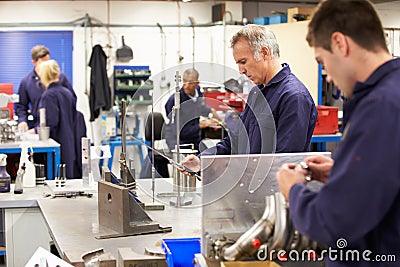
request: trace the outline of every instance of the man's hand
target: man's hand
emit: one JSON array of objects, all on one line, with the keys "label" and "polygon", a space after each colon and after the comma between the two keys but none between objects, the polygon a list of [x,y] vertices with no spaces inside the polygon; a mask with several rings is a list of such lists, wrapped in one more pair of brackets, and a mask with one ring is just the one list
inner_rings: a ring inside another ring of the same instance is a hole
[{"label": "man's hand", "polygon": [[324,183],[327,181],[334,163],[334,160],[328,157],[320,155],[316,156],[313,156],[305,158],[304,161],[308,166],[313,174],[311,176],[312,180],[316,180],[321,182]]},{"label": "man's hand", "polygon": [[28,130],[29,128],[27,122],[20,122],[18,125],[18,129],[19,129],[23,132],[29,131]]},{"label": "man's hand", "polygon": [[306,174],[307,176],[307,171],[303,169],[298,165],[294,164],[283,164],[280,169],[277,173],[277,181],[281,192],[284,196],[287,201],[289,198],[289,194],[290,190],[294,184],[300,183],[304,183],[306,181],[305,178]]},{"label": "man's hand", "polygon": [[221,121],[221,119],[218,114],[217,111],[213,108],[211,109],[212,117],[218,121]]},{"label": "man's hand", "polygon": [[[199,172],[200,168],[200,160],[197,156],[193,155],[190,155],[188,156],[180,162],[181,165],[186,167],[195,172]],[[191,175],[189,173],[182,169],[178,169],[182,172],[187,175]]]},{"label": "man's hand", "polygon": [[218,125],[218,121],[216,121],[212,119],[207,119],[205,120],[201,120],[199,124],[199,126],[201,129],[211,126],[216,126]]}]

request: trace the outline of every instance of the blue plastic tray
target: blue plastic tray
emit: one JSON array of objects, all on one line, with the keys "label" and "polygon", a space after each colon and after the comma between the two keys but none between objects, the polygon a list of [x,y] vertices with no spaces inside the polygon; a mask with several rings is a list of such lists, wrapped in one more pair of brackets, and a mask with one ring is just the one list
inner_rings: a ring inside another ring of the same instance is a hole
[{"label": "blue plastic tray", "polygon": [[166,256],[166,260],[169,267],[185,267],[194,266],[193,259],[194,259],[194,255],[201,252],[200,238],[178,238],[176,239],[162,239],[162,248]]}]

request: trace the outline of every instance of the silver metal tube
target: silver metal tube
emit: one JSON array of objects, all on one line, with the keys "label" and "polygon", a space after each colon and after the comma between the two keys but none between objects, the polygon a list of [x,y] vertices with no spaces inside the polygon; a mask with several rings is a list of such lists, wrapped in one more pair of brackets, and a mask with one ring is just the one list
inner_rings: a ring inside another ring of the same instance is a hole
[{"label": "silver metal tube", "polygon": [[120,123],[121,123],[121,127],[122,143],[122,154],[123,152],[125,156],[126,154],[126,127],[125,123],[126,109],[126,102],[124,98],[122,101],[122,107]]},{"label": "silver metal tube", "polygon": [[262,244],[266,243],[271,236],[273,232],[275,221],[276,220],[275,213],[276,201],[280,201],[277,198],[277,192],[275,195],[271,195],[266,197],[266,205],[264,213],[261,219],[247,231],[241,236],[238,239],[234,244],[228,247],[223,249],[222,254],[223,258],[228,261],[234,261],[247,258],[248,257],[255,254],[259,247],[254,246],[253,243],[254,240],[259,240],[261,245]]},{"label": "silver metal tube", "polygon": [[[155,201],[155,156],[153,151],[152,154],[152,169],[151,173],[152,183],[152,192],[153,204]],[[151,142],[153,148],[155,144],[154,145],[155,140],[154,135],[154,104],[152,101],[151,112],[151,130],[152,132],[151,137],[152,139]]]},{"label": "silver metal tube", "polygon": [[[180,86],[179,84],[181,80],[181,76],[179,75],[179,71],[176,71],[175,80],[176,85],[175,88],[174,107],[175,113],[176,119],[175,117],[176,133],[176,147],[175,149],[177,162],[181,161],[180,160],[180,111],[179,113],[180,105]],[[177,179],[177,185],[176,183],[177,189],[177,206],[180,206],[181,199],[180,194],[181,185],[180,180],[181,175],[179,171],[176,171]]]}]

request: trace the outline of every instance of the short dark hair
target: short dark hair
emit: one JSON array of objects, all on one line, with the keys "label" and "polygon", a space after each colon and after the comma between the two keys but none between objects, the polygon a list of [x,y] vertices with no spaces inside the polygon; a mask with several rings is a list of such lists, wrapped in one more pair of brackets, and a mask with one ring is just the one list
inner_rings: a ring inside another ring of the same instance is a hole
[{"label": "short dark hair", "polygon": [[37,60],[46,56],[50,54],[50,52],[48,48],[43,45],[35,45],[31,50],[31,54],[32,60],[37,61]]},{"label": "short dark hair", "polygon": [[369,51],[378,51],[383,50],[388,51],[385,39],[385,36],[381,22],[377,13],[372,3],[367,0],[325,0],[320,2],[308,26],[307,41],[311,47],[321,47],[326,50],[331,51],[331,37],[334,32],[339,32],[349,37],[360,46]]}]

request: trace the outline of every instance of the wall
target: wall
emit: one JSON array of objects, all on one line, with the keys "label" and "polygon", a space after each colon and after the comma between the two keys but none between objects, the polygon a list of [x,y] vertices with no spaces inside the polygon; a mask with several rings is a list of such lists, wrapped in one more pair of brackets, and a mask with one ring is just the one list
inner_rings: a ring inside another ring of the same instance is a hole
[{"label": "wall", "polygon": [[[86,67],[90,58],[91,48],[96,44],[102,44],[104,50],[109,57],[108,66],[110,80],[112,84],[112,68],[115,64],[138,65],[149,65],[154,76],[162,70],[162,57],[161,52],[162,46],[160,29],[157,24],[162,25],[165,33],[165,68],[169,68],[178,64],[178,55],[183,56],[182,64],[193,62],[193,34],[195,41],[194,61],[212,62],[224,56],[211,52],[212,38],[209,28],[203,27],[211,21],[211,7],[215,2],[201,2],[191,3],[169,2],[109,1],[55,1],[0,1],[0,30],[73,30],[74,36],[73,61],[74,66],[73,71],[74,83],[73,85],[78,97],[78,109],[84,113],[86,119],[89,118],[88,96],[84,93],[89,91],[90,69]],[[135,57],[131,62],[125,63],[116,62],[115,53],[121,45],[121,35],[125,35],[125,43],[131,47]],[[233,21],[239,21],[242,17],[242,6],[240,2],[226,2],[226,10],[231,12]],[[100,140],[98,133],[100,121],[96,120],[92,125],[87,121],[90,136],[98,144]],[[114,27],[83,27],[87,13],[93,24],[110,24]],[[189,16],[194,17],[196,27],[190,27]]]},{"label": "wall", "polygon": [[[90,71],[86,66],[90,56],[92,45],[101,44],[109,57],[109,74],[111,79],[113,65],[122,64],[115,61],[115,50],[121,46],[121,35],[125,35],[125,42],[133,49],[134,58],[131,62],[123,64],[138,65],[149,65],[154,76],[159,74],[162,69],[162,47],[160,29],[156,23],[162,24],[166,39],[165,54],[165,69],[178,65],[178,54],[184,57],[182,64],[189,63],[193,60],[193,30],[188,21],[189,16],[193,17],[196,23],[195,32],[195,62],[210,62],[223,65],[236,70],[229,46],[229,39],[240,26],[228,26],[202,27],[211,21],[211,6],[217,2],[212,1],[185,3],[166,1],[161,2],[153,1],[52,1],[0,1],[0,30],[73,30],[74,36],[73,63],[74,87],[78,96],[78,109],[85,113],[85,118],[89,118],[88,98],[85,93],[89,88],[88,83]],[[226,10],[231,11],[233,21],[242,21],[242,16],[268,16],[273,11],[284,11],[295,4],[258,3],[254,2],[226,2]],[[390,4],[382,4],[376,5],[385,27],[399,27],[400,0]],[[296,57],[298,47],[290,43],[281,43],[282,49],[282,60],[290,62],[290,56]],[[88,123],[89,134],[98,144],[100,139],[95,133],[99,133],[99,121],[95,121],[92,125]],[[91,22],[97,24],[121,25],[118,27],[83,27],[86,13],[91,18]],[[307,68],[296,66],[296,62],[293,67],[298,76],[302,78],[301,72],[307,72]],[[162,100],[156,108],[160,110],[163,104]],[[169,81],[173,86],[174,78],[168,77]],[[308,4],[300,6],[310,7]],[[309,87],[314,88],[310,83]],[[275,29],[279,31],[279,26]]]},{"label": "wall", "polygon": [[281,62],[285,62],[289,64],[292,72],[303,82],[310,92],[313,98],[315,103],[318,103],[318,65],[314,59],[314,54],[313,49],[311,49],[306,41],[304,36],[306,36],[308,21],[302,21],[304,22],[290,23],[284,23],[269,26],[275,33],[277,39],[280,45],[281,58]]},{"label": "wall", "polygon": [[316,6],[316,5],[305,4],[295,3],[278,3],[258,2],[254,2],[248,1],[250,2],[243,2],[243,16],[247,18],[250,21],[254,21],[252,20],[256,17],[266,17],[277,14],[278,13],[286,13],[288,8],[297,7],[301,7],[312,8]]}]

